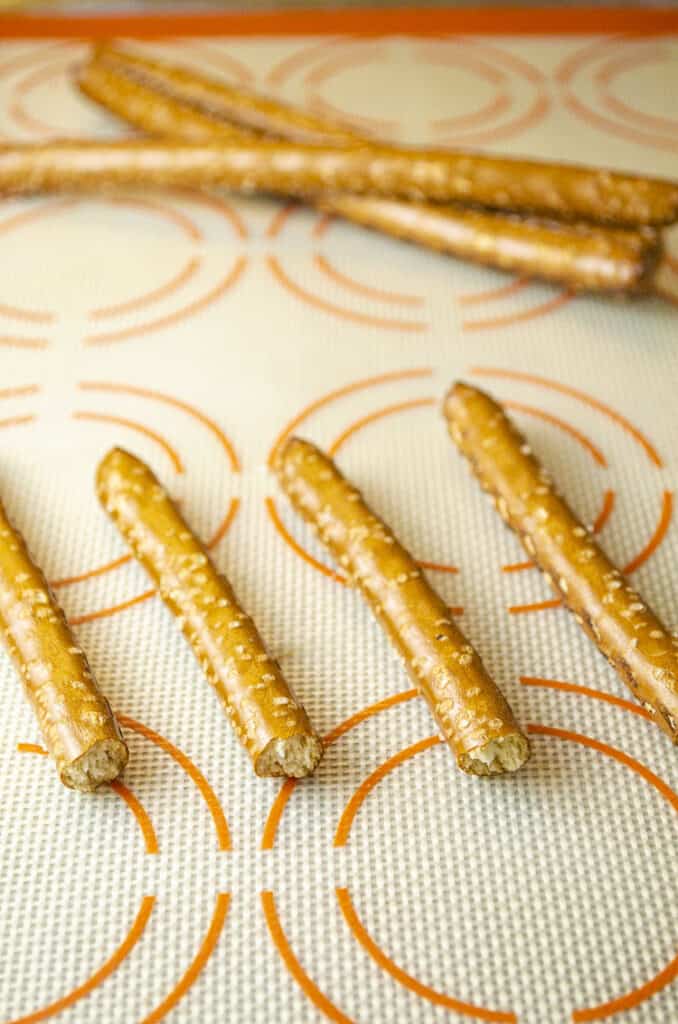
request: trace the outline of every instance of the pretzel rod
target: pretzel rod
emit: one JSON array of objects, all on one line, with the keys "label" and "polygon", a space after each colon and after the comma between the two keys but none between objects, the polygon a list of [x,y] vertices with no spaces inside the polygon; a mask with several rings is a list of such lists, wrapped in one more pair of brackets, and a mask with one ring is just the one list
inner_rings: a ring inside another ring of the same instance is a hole
[{"label": "pretzel rod", "polygon": [[279,454],[276,470],[281,484],[297,512],[310,523],[336,560],[345,568],[400,653],[420,692],[425,698],[462,771],[478,775],[491,775],[519,769],[529,755],[528,741],[520,731],[506,701],[485,670],[479,656],[453,622],[447,605],[428,583],[414,560],[396,539],[388,526],[371,511],[358,491],[342,475],[329,457],[307,441],[292,437]]},{"label": "pretzel rod", "polygon": [[163,600],[176,617],[208,680],[216,691],[237,734],[250,755],[256,775],[302,777],[312,773],[322,757],[322,744],[312,729],[305,711],[292,694],[277,663],[268,653],[252,620],[241,608],[228,580],[217,571],[201,541],[194,535],[153,473],[142,461],[122,449],[114,448],[102,459],[97,471],[97,492],[102,504],[156,585]]},{"label": "pretzel rod", "polygon": [[[265,96],[212,79],[179,66],[145,57],[104,45],[95,50],[90,66],[96,65],[135,78],[139,84],[146,83],[154,92],[172,96],[222,121],[230,122],[246,134],[265,134],[292,141],[313,144],[325,143],[341,145],[354,145],[363,141],[349,127],[336,121],[312,115],[300,109]],[[88,73],[87,67],[81,74],[86,80]]]},{"label": "pretzel rod", "polygon": [[318,201],[317,206],[368,228],[476,263],[564,284],[573,291],[640,292],[653,289],[655,271],[663,254],[660,234],[654,228],[625,229],[577,223],[546,221],[466,208],[343,195]]},{"label": "pretzel rod", "polygon": [[108,702],[99,690],[83,651],[77,642],[42,572],[31,558],[23,538],[7,517],[4,507],[0,503],[0,634],[21,678],[48,749],[55,761],[62,782],[68,787],[89,792],[119,777],[127,762],[128,751]]},{"label": "pretzel rod", "polygon": [[[499,268],[563,283],[573,290],[640,291],[649,285],[661,251],[660,236],[651,228],[632,230],[522,220],[514,216],[455,207],[344,195],[319,199],[316,205],[363,226],[455,256]],[[231,139],[241,130],[213,115],[208,115],[152,87],[144,80],[126,75],[98,60],[88,63],[80,73],[79,86],[90,97],[133,125],[151,133],[188,141]]]},{"label": "pretzel rod", "polygon": [[515,212],[526,212],[630,225],[670,223],[678,217],[678,183],[579,166],[491,156],[470,152],[384,146],[337,122],[311,115],[276,101],[210,79],[187,70],[106,47],[96,57],[105,64],[146,81],[157,90],[167,92],[218,118],[301,143],[323,143],[329,146],[350,146],[368,150],[376,167],[376,177],[385,179],[377,186],[373,182],[368,189],[359,183],[357,170],[353,192],[376,191],[380,195],[441,201],[459,201]]},{"label": "pretzel rod", "polygon": [[590,531],[575,516],[500,405],[482,391],[463,383],[455,384],[446,398],[444,410],[452,440],[469,462],[482,487],[490,493],[498,511],[507,524],[517,532],[526,550],[551,581],[560,597],[657,724],[667,733],[674,743],[678,742],[678,636],[672,636],[596,543]]},{"label": "pretzel rod", "polygon": [[259,137],[257,133],[233,126],[184,102],[179,101],[164,93],[157,93],[150,85],[122,73],[99,60],[89,62],[78,70],[77,84],[83,93],[135,127],[149,134],[196,142],[218,139],[239,141]]}]

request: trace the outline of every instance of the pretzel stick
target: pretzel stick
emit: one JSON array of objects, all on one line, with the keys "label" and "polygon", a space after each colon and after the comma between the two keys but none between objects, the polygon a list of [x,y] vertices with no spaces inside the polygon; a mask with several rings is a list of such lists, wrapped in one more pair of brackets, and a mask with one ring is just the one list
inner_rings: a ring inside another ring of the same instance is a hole
[{"label": "pretzel stick", "polygon": [[482,391],[463,383],[456,383],[447,396],[444,411],[452,439],[469,462],[482,487],[490,493],[500,515],[519,536],[528,553],[547,576],[560,597],[657,724],[667,733],[674,743],[678,742],[678,637],[673,637],[595,542],[591,533],[575,516],[500,405]]},{"label": "pretzel stick", "polygon": [[177,67],[110,48],[102,48],[97,59],[107,65],[133,75],[217,118],[301,143],[357,147],[371,151],[371,159],[377,163],[377,176],[385,179],[378,188],[373,183],[369,189],[358,183],[349,192],[377,191],[379,195],[442,201],[460,201],[515,212],[528,212],[630,225],[670,223],[678,217],[678,183],[578,166],[490,156],[472,152],[384,146],[335,121],[316,117],[277,101],[218,82]]},{"label": "pretzel stick", "polygon": [[197,142],[221,139],[239,141],[260,137],[257,133],[233,126],[214,116],[173,98],[169,94],[157,92],[148,84],[128,75],[100,60],[93,60],[79,69],[77,80],[78,87],[84,94],[133,126],[151,134],[191,142]]},{"label": "pretzel stick", "polygon": [[263,134],[296,142],[315,144],[325,143],[341,145],[354,145],[363,141],[348,126],[326,118],[317,117],[295,107],[250,91],[233,87],[222,81],[216,81],[185,68],[104,45],[95,50],[93,59],[81,73],[80,80],[86,82],[92,66],[106,68],[135,79],[140,84],[146,83],[156,93],[172,96],[221,121],[229,122],[246,134]]},{"label": "pretzel stick", "polygon": [[215,689],[238,736],[250,755],[256,775],[302,777],[311,774],[322,757],[322,744],[310,726],[307,715],[290,690],[277,663],[268,653],[251,618],[242,610],[228,580],[218,573],[204,546],[192,532],[151,470],[140,459],[117,447],[106,455],[97,470],[97,492],[102,504],[158,588],[163,601],[175,615],[207,677]]},{"label": "pretzel stick", "polygon": [[0,633],[21,677],[49,751],[55,761],[62,782],[68,787],[89,792],[118,777],[128,761],[128,751],[108,702],[98,688],[84,653],[78,644],[42,572],[33,561],[21,535],[8,519],[4,508],[0,503]]},{"label": "pretzel stick", "polygon": [[577,168],[566,170],[532,162],[456,154],[443,151],[421,151],[371,146],[347,148],[253,140],[241,143],[95,142],[59,141],[43,144],[4,145],[0,147],[0,194],[29,194],[37,192],[87,191],[139,184],[168,187],[224,188],[247,194],[259,191],[308,198],[334,191],[418,200],[477,202],[485,206],[631,224],[658,224],[673,221],[678,213],[678,185]]},{"label": "pretzel stick", "polygon": [[281,450],[276,467],[279,480],[297,512],[312,525],[335,559],[346,569],[404,659],[409,673],[425,698],[462,771],[483,776],[518,770],[529,755],[528,741],[520,731],[506,701],[485,670],[477,653],[453,622],[448,607],[423,576],[413,559],[397,540],[387,525],[371,511],[358,491],[344,478],[330,458],[307,441],[292,437]]},{"label": "pretzel stick", "polygon": [[[316,206],[365,226],[452,255],[484,264],[563,283],[573,290],[640,291],[649,285],[662,248],[658,234],[651,228],[632,230],[518,219],[511,215],[454,207],[345,195],[319,199]],[[213,114],[208,115],[150,86],[146,80],[131,76],[96,59],[81,70],[78,82],[84,93],[130,123],[150,133],[188,141],[232,139],[241,131]],[[272,118],[270,125],[275,130],[279,123]]]}]

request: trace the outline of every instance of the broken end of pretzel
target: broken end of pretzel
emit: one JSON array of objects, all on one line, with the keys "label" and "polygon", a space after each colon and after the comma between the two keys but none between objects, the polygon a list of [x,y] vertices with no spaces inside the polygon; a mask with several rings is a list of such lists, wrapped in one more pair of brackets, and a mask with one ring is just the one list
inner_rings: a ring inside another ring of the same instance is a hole
[{"label": "broken end of pretzel", "polygon": [[528,739],[521,732],[512,732],[499,737],[493,737],[485,741],[471,750],[458,756],[458,765],[464,772],[478,776],[491,776],[518,771],[530,757],[530,747]]},{"label": "broken end of pretzel", "polygon": [[122,739],[105,739],[95,743],[76,760],[62,766],[60,770],[60,776],[62,783],[70,788],[84,792],[93,792],[100,787],[117,779],[123,771],[128,761],[128,749]]},{"label": "broken end of pretzel", "polygon": [[255,772],[260,777],[285,777],[299,779],[311,775],[321,761],[324,750],[322,742],[315,734],[299,733],[287,738],[273,738],[256,759]]}]

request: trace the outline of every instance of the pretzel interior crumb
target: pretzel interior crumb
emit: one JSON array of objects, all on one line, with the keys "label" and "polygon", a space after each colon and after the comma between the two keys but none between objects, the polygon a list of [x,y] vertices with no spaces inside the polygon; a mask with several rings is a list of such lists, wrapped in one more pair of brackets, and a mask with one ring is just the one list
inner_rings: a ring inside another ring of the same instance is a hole
[{"label": "pretzel interior crumb", "polygon": [[114,780],[120,775],[127,761],[127,750],[124,744],[120,741],[108,739],[98,742],[75,761],[62,769],[62,780],[66,786],[82,791],[93,792],[101,786]]},{"label": "pretzel interior crumb", "polygon": [[275,777],[284,776],[294,778],[303,778],[312,773],[322,758],[323,750],[321,741],[314,735],[297,734],[285,739],[275,739],[270,742],[258,757],[255,770],[258,775],[268,777]]},{"label": "pretzel interior crumb", "polygon": [[461,756],[460,761],[460,767],[467,773],[484,776],[516,771],[527,761],[530,752],[528,740],[518,732],[498,738],[491,739],[488,743]]}]

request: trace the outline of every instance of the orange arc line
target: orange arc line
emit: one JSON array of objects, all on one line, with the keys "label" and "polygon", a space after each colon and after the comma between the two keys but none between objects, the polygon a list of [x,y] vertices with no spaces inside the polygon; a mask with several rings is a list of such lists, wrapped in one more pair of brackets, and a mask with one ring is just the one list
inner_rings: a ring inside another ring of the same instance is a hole
[{"label": "orange arc line", "polygon": [[678,954],[667,966],[645,984],[619,997],[597,1006],[573,1011],[572,1018],[574,1024],[586,1024],[586,1022],[601,1020],[620,1012],[628,1010],[638,1005],[656,994],[675,980],[678,975]]},{"label": "orange arc line", "polygon": [[155,903],[155,896],[145,896],[133,925],[122,943],[110,958],[85,982],[60,999],[38,1011],[9,1022],[9,1024],[34,1024],[58,1013],[71,1006],[77,1001],[87,995],[97,986],[107,979],[120,965],[130,953],[141,937],[147,924]]},{"label": "orange arc line", "polygon": [[511,107],[512,100],[508,92],[502,91],[496,96],[492,98],[479,109],[468,113],[437,119],[431,122],[434,131],[465,130],[481,124],[485,121],[494,119]]},{"label": "orange arc line", "polygon": [[19,307],[4,303],[0,303],[0,315],[30,323],[35,323],[46,324],[55,322],[56,318],[55,314],[45,311],[36,311]]},{"label": "orange arc line", "polygon": [[600,131],[615,136],[630,139],[635,143],[674,152],[678,151],[678,140],[669,139],[663,136],[641,132],[627,124],[616,121],[611,118],[602,115],[591,109],[571,91],[566,91],[564,95],[565,104],[576,116],[590,124]]},{"label": "orange arc line", "polygon": [[189,240],[196,241],[203,241],[203,235],[201,231],[187,215],[170,207],[148,198],[117,196],[108,196],[104,201],[110,204],[127,207],[134,207],[160,214],[168,222],[180,228]]},{"label": "orange arc line", "polygon": [[670,490],[663,491],[662,505],[659,520],[652,536],[646,546],[623,567],[623,572],[627,574],[633,572],[646,562],[664,540],[672,519],[673,509],[673,494]]},{"label": "orange arc line", "polygon": [[[110,788],[120,796],[132,812],[141,830],[145,845],[147,854],[158,854],[159,848],[156,833],[148,813],[133,792],[119,780],[115,780],[110,783]],[[18,752],[31,753],[47,756],[47,751],[39,745],[28,743],[17,743]]]},{"label": "orange arc line", "polygon": [[[131,561],[132,555],[126,554],[94,569],[75,575],[58,579],[50,582],[50,586],[55,589],[92,579],[114,570]],[[227,512],[206,544],[207,549],[211,549],[219,543],[231,525],[239,508],[240,498],[234,497],[230,502]]]},{"label": "orange arc line", "polygon": [[508,610],[510,614],[520,614],[557,608],[562,606],[560,599],[550,599],[544,601],[518,605],[509,606]]},{"label": "orange arc line", "polygon": [[335,219],[334,215],[328,212],[326,212],[319,216],[312,231],[312,238],[319,239],[323,237],[332,223]]},{"label": "orange arc line", "polygon": [[156,833],[148,814],[138,799],[130,789],[118,780],[114,780],[109,786],[123,799],[134,815],[142,832],[147,854],[158,854],[159,848]]},{"label": "orange arc line", "polygon": [[364,44],[357,51],[352,50],[347,53],[330,56],[318,66],[308,71],[304,77],[304,82],[307,86],[312,85],[318,85],[340,72],[352,67],[361,67],[382,56],[385,52],[382,46],[371,46],[365,49]]},{"label": "orange arc line", "polygon": [[[614,506],[616,495],[613,490],[605,490],[601,509],[592,527],[592,532],[596,534],[600,533],[611,516]],[[502,567],[502,572],[513,572],[536,568],[535,563],[531,561],[524,561],[524,562],[508,564]]]},{"label": "orange arc line", "polygon": [[242,274],[248,262],[247,257],[241,256],[236,261],[233,267],[221,281],[204,295],[167,315],[137,326],[110,332],[105,332],[89,335],[83,340],[86,345],[105,344],[126,340],[133,337],[144,335],[175,324],[188,317],[202,310],[223,296],[231,287],[235,285]]},{"label": "orange arc line", "polygon": [[58,579],[50,582],[50,586],[54,589],[67,586],[97,577],[124,565],[131,561],[132,555],[128,553],[98,567],[79,574]]},{"label": "orange arc line", "polygon": [[530,320],[554,311],[574,299],[574,293],[568,290],[563,290],[547,301],[531,308],[502,316],[471,321],[462,321],[462,328],[469,331],[508,326]]},{"label": "orange arc line", "polygon": [[432,376],[433,370],[429,368],[417,368],[409,370],[388,372],[383,374],[359,380],[329,392],[304,407],[301,412],[286,424],[277,437],[270,451],[268,462],[269,467],[273,466],[277,452],[288,437],[303,421],[323,406],[335,400],[368,388],[374,386],[398,381]]},{"label": "orange arc line", "polygon": [[351,424],[333,441],[328,449],[328,454],[333,458],[337,453],[353,435],[366,426],[383,418],[400,412],[423,407],[429,407],[436,404],[436,399],[429,397],[415,399],[392,404],[362,417]]},{"label": "orange arc line", "polygon": [[315,92],[310,94],[309,107],[320,115],[324,115],[341,122],[349,128],[356,129],[360,132],[365,132],[382,137],[395,134],[399,127],[397,120],[380,119],[369,116],[363,116],[356,113],[346,111]]},{"label": "orange arc line", "polygon": [[266,230],[265,235],[268,239],[276,238],[281,232],[290,216],[298,209],[299,203],[295,201],[291,201],[281,207],[275,214],[271,220]]},{"label": "orange arc line", "polygon": [[292,950],[282,928],[276,909],[273,891],[262,891],[260,895],[263,911],[270,936],[285,966],[304,994],[326,1017],[337,1024],[354,1024],[354,1022],[340,1011],[319,989],[304,970]]},{"label": "orange arc line", "polygon": [[0,234],[10,231],[27,223],[32,222],[73,207],[80,201],[74,198],[70,199],[65,199],[55,200],[48,203],[44,203],[36,207],[27,209],[15,214],[0,222]]},{"label": "orange arc line", "polygon": [[[359,724],[382,711],[398,704],[406,702],[418,696],[416,688],[390,696],[362,709],[342,722],[328,733],[323,739],[323,743],[326,747],[337,741],[344,734]],[[262,836],[261,849],[266,850],[273,848],[276,838],[277,830],[284,810],[298,782],[294,779],[287,779],[282,785],[270,810]]]},{"label": "orange arc line", "polygon": [[43,338],[27,338],[4,336],[0,336],[0,346],[23,349],[46,349],[49,345],[48,339]]},{"label": "orange arc line", "polygon": [[666,255],[664,258],[664,261],[674,274],[678,274],[678,259],[670,255]]},{"label": "orange arc line", "polygon": [[[223,197],[212,193],[198,192],[194,189],[177,187],[170,192],[179,198],[195,204],[204,206],[218,213],[227,221],[239,239],[245,239],[248,235],[247,229],[240,216]],[[199,237],[203,237],[201,232]]]},{"label": "orange arc line", "polygon": [[24,753],[30,753],[44,756],[48,756],[47,750],[38,744],[19,742],[21,743],[17,743],[17,751]]},{"label": "orange arc line", "polygon": [[674,134],[678,128],[678,121],[672,119],[659,116],[645,115],[614,95],[609,91],[601,88],[602,100],[607,109],[618,116],[626,117],[661,131],[667,131]]},{"label": "orange arc line", "polygon": [[333,847],[342,847],[346,845],[355,818],[360,808],[368,795],[385,776],[399,766],[416,755],[443,742],[439,736],[430,736],[400,751],[384,762],[364,780],[356,790],[344,809],[337,827],[334,840]]},{"label": "orange arc line", "polygon": [[282,538],[292,549],[295,553],[310,565],[321,572],[329,578],[344,585],[348,585],[346,578],[313,557],[303,548],[289,532],[279,516],[273,497],[267,497],[265,501],[268,514],[275,528]]},{"label": "orange arc line", "polygon": [[612,758],[632,770],[653,787],[670,805],[678,813],[678,795],[666,783],[647,767],[624,752],[601,741],[570,731],[538,724],[529,724],[526,729],[530,734],[549,736],[566,740],[581,744]]},{"label": "orange arc line", "polygon": [[269,255],[266,259],[269,269],[279,284],[297,298],[314,307],[352,322],[385,329],[419,332],[426,329],[426,324],[416,321],[404,321],[378,317],[343,308],[318,297],[300,286],[288,276],[275,256]]},{"label": "orange arc line", "polygon": [[[464,133],[463,138],[465,144],[479,145],[504,139],[523,131],[537,122],[547,114],[551,105],[550,98],[544,92],[536,97],[531,107],[522,115],[495,128],[484,131],[478,131],[470,133]],[[450,140],[453,144],[458,142],[457,138]]]},{"label": "orange arc line", "polygon": [[530,277],[518,277],[502,286],[474,293],[461,294],[456,297],[456,301],[462,305],[470,305],[487,301],[492,301],[508,297],[521,291],[531,283]]},{"label": "orange arc line", "polygon": [[233,76],[243,85],[251,84],[254,79],[254,73],[238,59],[224,52],[219,52],[201,43],[197,45],[193,43],[188,51],[182,40],[177,40],[179,47],[190,55],[195,52],[203,63],[210,64],[217,69]]},{"label": "orange arc line", "polygon": [[34,117],[25,110],[21,99],[16,99],[9,105],[8,112],[13,121],[21,128],[25,131],[32,133],[38,133],[42,135],[55,132],[52,126]]},{"label": "orange arc line", "polygon": [[347,925],[358,942],[376,964],[390,975],[393,979],[404,987],[433,1004],[463,1015],[498,1024],[516,1024],[517,1018],[513,1012],[496,1011],[468,1003],[443,994],[422,983],[406,972],[385,954],[366,930],[356,911],[347,888],[336,887],[335,892],[338,903]]},{"label": "orange arc line", "polygon": [[553,380],[533,374],[493,367],[476,367],[469,369],[472,374],[478,376],[496,377],[523,382],[543,387],[564,394],[592,407],[614,421],[633,437],[643,448],[650,459],[658,468],[663,468],[663,462],[655,449],[646,437],[622,415],[604,403],[590,395],[580,390]]},{"label": "orange arc line", "polygon": [[14,86],[14,93],[18,96],[23,96],[31,90],[49,80],[57,74],[61,72],[71,70],[74,66],[74,59],[72,54],[67,57],[63,56],[57,60],[45,66],[44,65],[31,71]]},{"label": "orange arc line", "polygon": [[141,309],[174,293],[190,280],[200,270],[201,262],[199,256],[188,260],[181,270],[168,282],[137,297],[120,303],[98,308],[91,311],[89,319],[102,319],[116,316]]},{"label": "orange arc line", "polygon": [[224,926],[230,902],[230,893],[218,893],[216,902],[209,928],[194,959],[185,973],[163,1002],[142,1020],[141,1024],[156,1024],[166,1016],[186,994],[198,978],[214,951]]},{"label": "orange arc line", "polygon": [[226,453],[233,471],[238,473],[241,467],[233,445],[222,430],[214,420],[187,402],[157,391],[130,385],[107,382],[79,382],[78,387],[82,390],[102,391],[112,393],[119,393],[152,399],[167,404],[184,412],[196,419],[213,433]]},{"label": "orange arc line", "polygon": [[156,442],[164,451],[170,459],[177,474],[183,474],[184,467],[180,456],[170,443],[155,431],[135,421],[107,414],[85,411],[77,411],[72,414],[74,419],[108,423],[124,427],[137,432]]},{"label": "orange arc line", "polygon": [[206,547],[210,550],[214,548],[222,539],[232,524],[240,506],[240,499],[234,496],[230,501],[228,510],[212,535],[206,543]]},{"label": "orange arc line", "polygon": [[266,75],[267,84],[279,86],[284,83],[288,76],[309,63],[313,63],[319,55],[324,55],[329,48],[334,45],[346,45],[344,40],[328,38],[322,42],[304,47],[277,62]]},{"label": "orange arc line", "polygon": [[35,421],[38,418],[33,414],[27,414],[25,415],[6,418],[0,420],[0,428],[8,427],[27,424]]},{"label": "orange arc line", "polygon": [[314,263],[318,269],[333,281],[359,294],[374,298],[379,301],[400,304],[421,306],[424,302],[423,296],[410,295],[396,293],[371,287],[353,279],[347,275],[337,270],[323,255],[318,253],[314,257]]},{"label": "orange arc line", "polygon": [[77,626],[112,616],[117,613],[126,610],[139,604],[155,596],[156,592],[154,589],[150,589],[130,599],[102,609],[76,616],[69,617],[68,621],[70,625]]},{"label": "orange arc line", "polygon": [[611,516],[614,506],[616,495],[613,490],[606,490],[604,494],[604,498],[601,510],[592,527],[593,534],[600,533]]},{"label": "orange arc line", "polygon": [[591,440],[573,426],[552,414],[538,408],[505,399],[502,403],[504,407],[539,418],[559,428],[566,432],[581,444],[601,467],[607,468],[608,463],[604,455]]},{"label": "orange arc line", "polygon": [[175,761],[189,777],[199,791],[212,817],[216,832],[220,851],[227,851],[231,850],[231,840],[228,825],[222,808],[214,791],[202,773],[186,754],[164,737],[148,727],[126,715],[117,715],[120,725],[140,734],[172,757]]},{"label": "orange arc line", "polygon": [[41,389],[39,385],[27,385],[23,386],[9,387],[0,389],[0,400],[7,398],[22,397],[28,395],[39,393]]},{"label": "orange arc line", "polygon": [[614,705],[653,722],[652,716],[642,707],[618,696],[584,686],[563,681],[548,679],[542,677],[520,676],[520,683],[525,686],[542,687],[583,695]]}]

